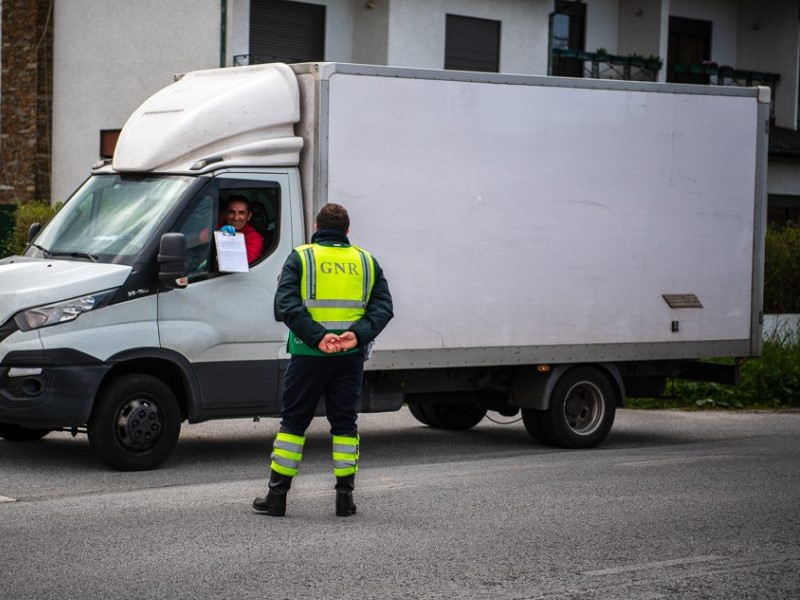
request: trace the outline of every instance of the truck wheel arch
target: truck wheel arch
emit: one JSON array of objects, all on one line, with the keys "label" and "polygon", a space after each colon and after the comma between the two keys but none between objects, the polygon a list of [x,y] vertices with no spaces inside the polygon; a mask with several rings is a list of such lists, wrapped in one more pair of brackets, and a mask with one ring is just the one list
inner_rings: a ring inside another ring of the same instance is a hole
[{"label": "truck wheel arch", "polygon": [[107,362],[114,364],[106,375],[101,387],[118,376],[131,373],[147,373],[160,379],[171,389],[178,401],[183,419],[187,419],[191,422],[199,417],[202,407],[202,395],[199,383],[191,363],[182,355],[176,352],[158,348],[152,349],[131,349],[113,356]]},{"label": "truck wheel arch", "polygon": [[612,363],[588,363],[584,365],[561,364],[551,365],[547,371],[539,371],[536,366],[530,365],[517,369],[512,381],[510,392],[510,403],[517,407],[544,411],[549,408],[553,391],[559,380],[570,370],[582,366],[592,366],[602,371],[608,378],[614,390],[616,397],[616,404],[619,408],[624,406],[625,388],[621,375],[616,365]]}]

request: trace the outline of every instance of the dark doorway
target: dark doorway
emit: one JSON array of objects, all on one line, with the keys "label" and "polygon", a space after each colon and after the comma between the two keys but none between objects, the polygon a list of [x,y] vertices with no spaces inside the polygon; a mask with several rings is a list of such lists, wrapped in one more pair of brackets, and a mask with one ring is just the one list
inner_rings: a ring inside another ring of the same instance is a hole
[{"label": "dark doorway", "polygon": [[667,81],[681,83],[692,83],[709,84],[709,75],[701,73],[676,72],[675,67],[697,66],[710,61],[712,27],[712,23],[708,21],[676,17],[669,18],[668,60]]},{"label": "dark doorway", "polygon": [[551,61],[550,74],[557,76],[583,77],[584,73],[583,63],[580,59],[558,56],[552,53],[552,49],[568,50],[582,53],[585,49],[586,5],[581,2],[562,0],[557,0],[555,4],[555,10],[550,16],[550,29]]}]

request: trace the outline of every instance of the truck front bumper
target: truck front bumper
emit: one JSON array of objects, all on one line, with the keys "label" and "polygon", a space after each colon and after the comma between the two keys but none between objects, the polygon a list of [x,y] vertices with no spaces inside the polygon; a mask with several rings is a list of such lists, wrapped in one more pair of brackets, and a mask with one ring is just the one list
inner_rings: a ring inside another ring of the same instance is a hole
[{"label": "truck front bumper", "polygon": [[29,352],[10,352],[0,365],[0,423],[17,425],[25,428],[46,429],[83,426],[88,421],[99,386],[110,366],[85,355],[68,351],[63,354],[58,353]]}]

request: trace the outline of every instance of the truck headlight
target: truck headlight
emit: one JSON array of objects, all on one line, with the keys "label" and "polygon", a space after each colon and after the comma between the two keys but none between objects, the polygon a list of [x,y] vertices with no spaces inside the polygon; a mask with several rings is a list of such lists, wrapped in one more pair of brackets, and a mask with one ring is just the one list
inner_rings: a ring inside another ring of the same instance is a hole
[{"label": "truck headlight", "polygon": [[13,318],[21,331],[28,331],[73,320],[83,313],[104,306],[110,299],[116,290],[107,290],[51,304],[30,308],[17,313]]}]

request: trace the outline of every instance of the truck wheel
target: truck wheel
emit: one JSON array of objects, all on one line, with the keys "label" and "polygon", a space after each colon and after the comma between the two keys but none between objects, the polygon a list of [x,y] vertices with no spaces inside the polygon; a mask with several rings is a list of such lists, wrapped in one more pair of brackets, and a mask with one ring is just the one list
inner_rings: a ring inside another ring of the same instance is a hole
[{"label": "truck wheel", "polygon": [[487,410],[477,405],[455,405],[443,404],[425,403],[420,405],[431,426],[433,427],[451,430],[464,430],[472,428],[480,422],[486,414]]},{"label": "truck wheel", "polygon": [[8,441],[18,442],[21,441],[35,441],[42,438],[52,431],[51,429],[29,429],[14,425],[0,423],[0,437]]},{"label": "truck wheel", "polygon": [[549,433],[548,425],[545,422],[547,415],[546,411],[524,408],[522,410],[522,418],[524,426],[533,439],[542,444],[553,445],[554,443]]},{"label": "truck wheel", "polygon": [[96,405],[88,424],[88,436],[91,447],[105,463],[118,470],[128,471],[153,469],[166,459],[173,449],[179,436],[181,417],[176,397],[167,385],[153,376],[142,374],[130,374],[121,376],[111,381],[98,396]]},{"label": "truck wheel", "polygon": [[552,445],[577,449],[595,447],[606,438],[614,422],[616,403],[616,395],[608,378],[600,371],[593,367],[577,367],[564,374],[554,388],[549,407],[540,418],[539,425],[544,431],[544,435]]},{"label": "truck wheel", "polygon": [[425,425],[432,425],[431,421],[427,416],[424,411],[421,403],[413,402],[409,402],[407,405],[412,415],[421,423]]}]

